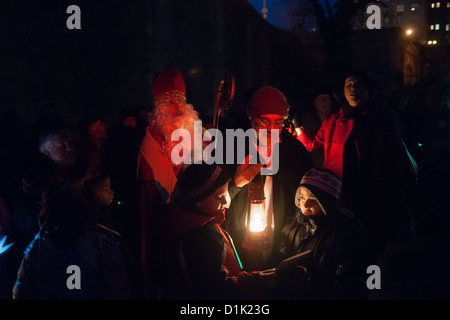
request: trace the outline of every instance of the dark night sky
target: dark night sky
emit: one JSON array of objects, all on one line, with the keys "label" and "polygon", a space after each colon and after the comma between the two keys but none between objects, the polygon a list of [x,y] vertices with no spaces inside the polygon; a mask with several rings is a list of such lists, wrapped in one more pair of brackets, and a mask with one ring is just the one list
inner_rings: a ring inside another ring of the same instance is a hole
[{"label": "dark night sky", "polygon": [[[301,86],[296,82],[312,72],[299,73],[294,66],[303,64],[312,67],[303,56],[294,37],[287,32],[269,26],[245,0],[236,0],[221,4],[223,17],[214,12],[218,2],[196,1],[179,5],[179,2],[127,1],[119,0],[75,1],[81,8],[81,30],[70,30],[66,28],[67,7],[75,2],[50,0],[37,1],[25,0],[8,0],[0,2],[0,60],[1,72],[0,112],[15,107],[26,124],[35,120],[42,105],[46,103],[54,103],[64,116],[71,115],[69,121],[76,122],[85,107],[96,106],[111,122],[115,121],[119,109],[123,107],[151,107],[151,82],[155,75],[167,63],[178,64],[184,74],[187,87],[190,91],[191,102],[201,109],[212,108],[215,84],[222,72],[233,71],[237,80],[237,94],[241,97],[247,88],[269,82],[295,94]],[[195,68],[202,71],[195,76]],[[283,85],[283,78],[291,82]],[[222,25],[218,25],[216,19],[221,19]]]}]

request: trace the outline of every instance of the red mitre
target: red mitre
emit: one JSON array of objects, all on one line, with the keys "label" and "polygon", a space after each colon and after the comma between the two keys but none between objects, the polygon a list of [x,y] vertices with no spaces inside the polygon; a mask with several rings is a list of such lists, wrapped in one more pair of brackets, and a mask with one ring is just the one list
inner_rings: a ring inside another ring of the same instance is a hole
[{"label": "red mitre", "polygon": [[185,86],[184,80],[182,75],[179,69],[172,65],[167,65],[160,74],[159,73],[154,82],[152,88],[152,92],[154,100],[154,104],[156,105],[162,102],[165,103],[170,103],[175,102],[179,103],[184,104],[186,103]]}]

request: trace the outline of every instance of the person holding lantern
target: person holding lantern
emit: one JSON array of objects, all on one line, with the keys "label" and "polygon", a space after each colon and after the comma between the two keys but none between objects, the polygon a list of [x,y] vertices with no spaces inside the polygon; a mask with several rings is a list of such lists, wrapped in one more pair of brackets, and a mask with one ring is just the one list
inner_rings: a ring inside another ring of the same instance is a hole
[{"label": "person holding lantern", "polygon": [[184,79],[179,69],[169,64],[158,74],[153,83],[152,90],[154,105],[154,109],[150,116],[148,126],[140,148],[137,167],[138,175],[138,218],[137,225],[139,237],[141,271],[143,279],[143,293],[144,297],[152,299],[158,298],[158,282],[160,270],[158,264],[154,259],[159,256],[159,240],[161,236],[159,226],[161,217],[165,211],[170,200],[183,164],[172,163],[171,152],[176,143],[170,139],[174,129],[183,128],[193,132],[194,122],[200,119],[192,104],[186,104],[186,93]]},{"label": "person holding lantern", "polygon": [[[243,261],[244,269],[249,270],[259,270],[275,266],[280,260],[279,245],[281,229],[289,217],[293,216],[296,211],[292,201],[300,179],[312,165],[307,151],[304,146],[282,127],[288,117],[290,107],[284,94],[276,88],[267,85],[255,91],[247,107],[247,111],[252,128],[256,134],[256,141],[250,142],[243,159],[237,159],[238,165],[231,170],[233,178],[230,182],[229,192],[231,200],[227,213],[226,226],[231,235],[235,240],[236,247]],[[258,159],[251,159],[252,155],[257,155]],[[253,217],[259,217],[258,222]]]}]

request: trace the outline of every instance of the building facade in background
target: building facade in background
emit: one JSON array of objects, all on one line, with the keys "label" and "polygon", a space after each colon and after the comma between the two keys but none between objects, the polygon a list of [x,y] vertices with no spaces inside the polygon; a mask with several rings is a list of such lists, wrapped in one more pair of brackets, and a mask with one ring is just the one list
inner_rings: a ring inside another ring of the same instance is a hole
[{"label": "building facade in background", "polygon": [[[378,5],[381,9],[382,15],[381,23],[383,28],[399,27],[403,29],[406,35],[424,45],[429,45],[446,44],[450,43],[450,0],[381,0],[370,3]],[[353,25],[355,29],[362,29],[366,28],[364,15],[362,13],[355,16]],[[357,2],[361,0],[353,0]]]}]

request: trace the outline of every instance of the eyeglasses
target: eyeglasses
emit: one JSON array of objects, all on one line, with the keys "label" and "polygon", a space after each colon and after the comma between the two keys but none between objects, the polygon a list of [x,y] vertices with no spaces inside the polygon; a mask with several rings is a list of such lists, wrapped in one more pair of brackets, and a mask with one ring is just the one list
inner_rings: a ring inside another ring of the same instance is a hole
[{"label": "eyeglasses", "polygon": [[255,120],[255,125],[259,127],[266,128],[270,126],[272,126],[275,128],[279,128],[283,127],[285,120],[286,119],[280,119],[273,121],[270,120],[266,118],[261,117],[257,117]]}]

